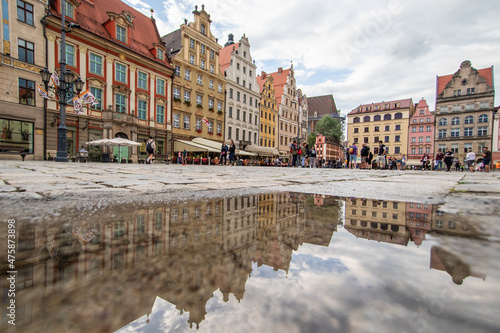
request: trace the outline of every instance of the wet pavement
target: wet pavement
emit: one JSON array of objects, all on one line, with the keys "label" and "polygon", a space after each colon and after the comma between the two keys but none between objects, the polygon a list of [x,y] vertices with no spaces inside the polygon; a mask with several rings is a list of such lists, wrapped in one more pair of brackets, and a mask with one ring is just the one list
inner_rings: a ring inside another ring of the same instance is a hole
[{"label": "wet pavement", "polygon": [[[159,165],[127,165],[0,161],[0,207],[3,217],[0,229],[0,265],[3,290],[1,332],[184,332],[188,331],[221,332],[237,330],[243,332],[497,332],[500,307],[499,217],[500,173],[484,173],[355,170]],[[9,261],[7,254],[8,219],[16,220],[16,327],[7,323]]]}]

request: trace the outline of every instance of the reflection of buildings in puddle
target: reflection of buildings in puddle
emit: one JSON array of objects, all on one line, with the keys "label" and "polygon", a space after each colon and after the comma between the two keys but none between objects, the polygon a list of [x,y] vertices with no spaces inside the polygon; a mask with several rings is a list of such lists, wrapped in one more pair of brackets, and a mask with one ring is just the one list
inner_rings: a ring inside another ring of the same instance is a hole
[{"label": "reflection of buildings in puddle", "polygon": [[464,279],[470,276],[482,279],[484,280],[486,277],[484,274],[477,272],[472,271],[470,266],[462,261],[459,256],[447,251],[443,248],[438,246],[433,246],[431,249],[431,268],[447,272],[451,277],[453,282],[458,285],[462,284]]},{"label": "reflection of buildings in puddle", "polygon": [[409,229],[412,241],[418,246],[421,245],[423,240],[425,240],[425,235],[430,233],[431,229],[432,221],[432,204],[426,204],[411,202],[406,202],[406,224],[408,229]]},{"label": "reflection of buildings in puddle", "polygon": [[[272,267],[276,270],[288,270],[293,253],[307,238],[310,230],[322,232],[321,226],[306,223],[305,197],[276,194],[194,202],[165,207],[142,208],[132,211],[122,206],[111,219],[109,212],[102,212],[78,223],[83,230],[92,230],[94,236],[88,243],[80,242],[65,231],[65,227],[52,223],[47,227],[32,224],[18,225],[19,250],[17,254],[18,277],[17,310],[17,327],[29,331],[45,325],[49,331],[90,330],[95,332],[115,330],[136,319],[139,313],[151,312],[151,299],[159,296],[175,305],[180,312],[189,312],[189,323],[198,325],[206,316],[205,305],[218,288],[227,302],[231,292],[238,301],[243,298],[246,282],[252,270],[252,261]],[[52,257],[49,254],[56,247],[59,255]],[[37,240],[42,240],[40,248],[36,248]],[[94,326],[98,317],[100,328]],[[4,254],[1,262],[8,262]],[[3,299],[0,305],[6,309]],[[7,270],[2,265],[2,274]]]},{"label": "reflection of buildings in puddle", "polygon": [[478,232],[476,228],[462,217],[458,215],[452,214],[447,214],[435,207],[433,214],[432,229],[431,227],[432,233],[449,235],[451,236],[478,237]]}]

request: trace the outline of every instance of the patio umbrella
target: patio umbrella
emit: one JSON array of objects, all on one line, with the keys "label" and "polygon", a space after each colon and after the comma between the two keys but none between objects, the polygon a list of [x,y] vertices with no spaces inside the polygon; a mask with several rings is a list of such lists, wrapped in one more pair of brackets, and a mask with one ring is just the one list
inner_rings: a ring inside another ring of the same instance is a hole
[{"label": "patio umbrella", "polygon": [[[107,146],[118,146],[119,148],[122,146],[141,146],[141,143],[122,138],[115,138],[111,139],[103,139],[91,141],[86,143],[86,145]],[[119,160],[121,160],[121,149],[119,149]]]}]

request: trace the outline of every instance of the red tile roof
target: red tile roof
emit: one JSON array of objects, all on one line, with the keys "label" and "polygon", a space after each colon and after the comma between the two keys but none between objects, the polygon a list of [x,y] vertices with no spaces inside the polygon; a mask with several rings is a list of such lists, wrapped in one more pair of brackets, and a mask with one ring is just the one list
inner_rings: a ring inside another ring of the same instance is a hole
[{"label": "red tile roof", "polygon": [[[436,95],[439,96],[443,91],[447,83],[450,82],[453,76],[458,73],[458,71],[454,74],[453,74],[442,76],[438,76],[437,79],[437,88]],[[479,75],[483,77],[486,81],[489,86],[493,87],[493,72],[492,67],[488,68],[480,69],[478,71]]]},{"label": "red tile roof", "polygon": [[260,89],[260,93],[262,93],[264,88],[265,83],[267,80],[268,75],[264,72],[262,72],[262,74],[256,77],[257,84],[259,85]]},{"label": "red tile roof", "polygon": [[232,52],[237,50],[239,47],[239,43],[235,43],[223,48],[219,51],[219,60],[221,73],[225,73],[224,72],[230,65]]},{"label": "red tile roof", "polygon": [[276,99],[278,104],[282,103],[281,102],[282,96],[284,92],[284,87],[287,81],[287,78],[290,72],[290,69],[285,69],[284,71],[281,67],[277,72],[267,74],[272,76],[273,78]]},{"label": "red tile roof", "polygon": [[[149,50],[154,48],[154,44],[164,45],[159,35],[154,19],[150,18],[119,0],[102,0],[100,1],[94,1],[94,6],[82,0],[77,8],[76,23],[80,25],[80,28],[105,39],[111,40],[120,46],[126,48],[161,64],[171,68],[168,60],[164,61],[159,61]],[[131,14],[133,21],[133,28],[129,28],[129,45],[113,40],[104,25],[109,19],[108,12],[120,14],[125,11]],[[51,5],[51,13],[60,18],[60,1],[54,1]]]},{"label": "red tile roof", "polygon": [[307,101],[309,109],[309,115],[308,113],[309,118],[313,118],[315,113],[317,113],[317,117],[321,117],[324,115],[331,114],[338,115],[338,113],[334,99],[332,95],[325,95],[323,96],[319,96],[307,97]]},{"label": "red tile roof", "polygon": [[[374,112],[378,112],[386,110],[394,110],[396,109],[409,108],[413,106],[412,98],[408,99],[405,99],[390,101],[375,103],[361,105],[355,109],[351,111],[348,115],[354,114]],[[384,105],[389,104],[389,107],[386,109]],[[395,106],[396,103],[400,103],[398,107]],[[376,105],[380,108],[375,109]]]}]

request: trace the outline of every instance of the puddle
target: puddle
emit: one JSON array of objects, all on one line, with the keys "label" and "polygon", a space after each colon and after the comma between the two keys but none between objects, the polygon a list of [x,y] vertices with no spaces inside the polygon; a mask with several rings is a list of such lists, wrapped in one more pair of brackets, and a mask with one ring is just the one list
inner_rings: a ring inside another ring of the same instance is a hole
[{"label": "puddle", "polygon": [[[237,327],[239,332],[432,332],[495,332],[498,328],[497,316],[500,310],[499,247],[498,242],[487,242],[488,235],[478,221],[469,221],[457,215],[445,214],[435,205],[406,202],[368,200],[293,193],[278,193],[180,203],[176,205],[111,207],[84,212],[72,211],[56,219],[40,218],[35,223],[16,217],[16,289],[14,298],[9,295],[7,247],[7,222],[0,225],[2,300],[1,332],[180,332],[189,331],[228,332]],[[9,325],[8,307],[11,299],[15,299],[15,326]]]}]

